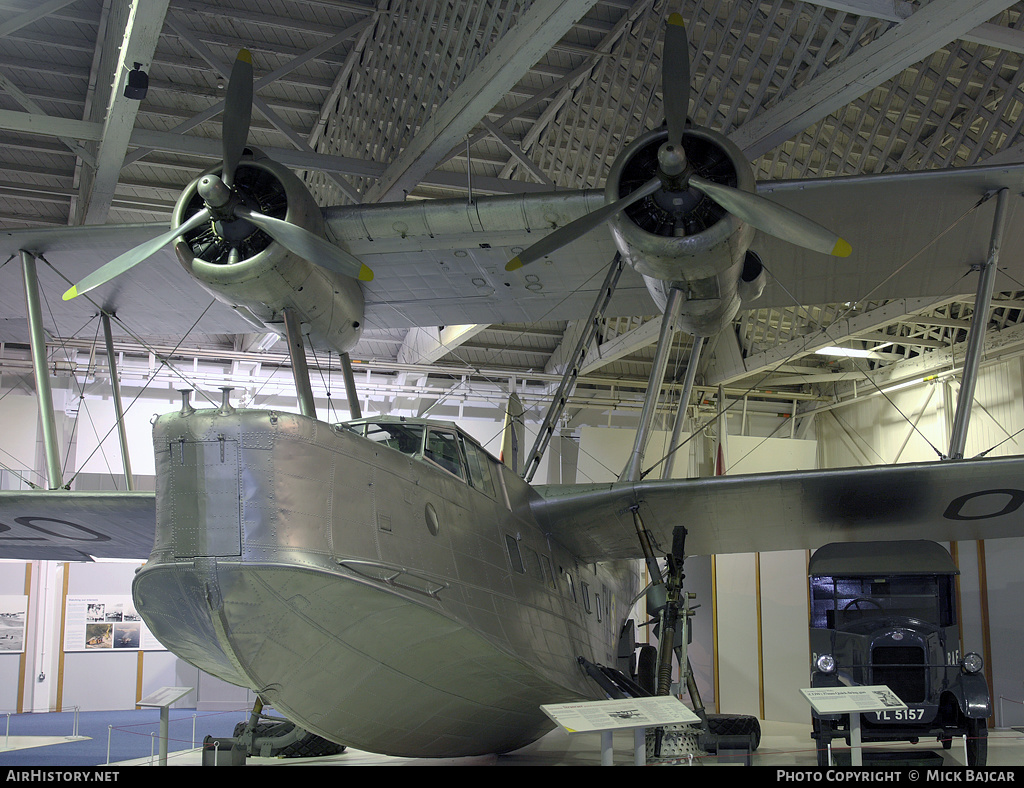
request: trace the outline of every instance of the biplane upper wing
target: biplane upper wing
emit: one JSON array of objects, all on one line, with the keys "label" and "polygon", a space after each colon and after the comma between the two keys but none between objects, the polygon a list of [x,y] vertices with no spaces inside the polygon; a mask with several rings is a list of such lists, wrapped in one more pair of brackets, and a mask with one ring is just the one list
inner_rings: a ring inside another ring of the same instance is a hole
[{"label": "biplane upper wing", "polygon": [[1019,289],[1019,275],[1024,269],[1024,202],[1019,198],[1024,190],[1024,164],[1015,164],[904,173],[759,183],[759,193],[838,232],[854,247],[851,256],[839,259],[816,254],[759,233],[752,246],[772,276],[756,306],[787,306],[861,302],[974,293],[978,284],[971,268],[988,260],[995,213],[995,194],[1002,189],[1008,190],[1007,213],[998,266],[1015,278],[997,278],[997,289]]},{"label": "biplane upper wing", "polygon": [[[380,328],[575,319],[587,316],[616,250],[609,233],[601,226],[552,253],[545,260],[511,273],[504,270],[505,262],[546,233],[588,213],[603,202],[603,191],[571,191],[480,197],[472,201],[441,200],[324,208],[329,238],[374,269],[375,280],[363,284],[367,327]],[[753,245],[771,274],[764,293],[752,306],[775,307],[972,293],[971,268],[987,258],[994,206],[991,195],[1005,187],[1017,198],[1024,189],[1024,164],[759,184],[760,194],[841,233],[854,247],[851,257],[836,258],[814,253],[759,233]],[[243,333],[254,328],[227,304],[215,303],[194,284],[168,248],[94,292],[95,303],[117,314],[122,322],[141,335],[169,336],[188,331],[200,316],[199,333]],[[84,325],[96,307],[82,299],[60,303],[60,292],[107,260],[168,228],[165,224],[0,231],[0,257],[10,259],[23,249],[45,257],[40,269],[41,286],[67,327]],[[24,299],[17,264],[0,267],[0,309],[9,332],[24,333]],[[610,314],[650,314],[656,309],[639,276],[628,268],[622,277]],[[1015,270],[1024,254],[1024,206],[1011,199],[1000,267]]]}]

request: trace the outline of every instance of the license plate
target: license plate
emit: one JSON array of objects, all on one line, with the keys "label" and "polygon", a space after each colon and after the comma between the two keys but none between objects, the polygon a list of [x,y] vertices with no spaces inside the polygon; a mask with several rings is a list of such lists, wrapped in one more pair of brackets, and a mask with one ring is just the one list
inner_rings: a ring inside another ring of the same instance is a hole
[{"label": "license plate", "polygon": [[922,708],[905,708],[880,711],[872,713],[874,721],[880,723],[915,722],[923,721],[926,711]]}]

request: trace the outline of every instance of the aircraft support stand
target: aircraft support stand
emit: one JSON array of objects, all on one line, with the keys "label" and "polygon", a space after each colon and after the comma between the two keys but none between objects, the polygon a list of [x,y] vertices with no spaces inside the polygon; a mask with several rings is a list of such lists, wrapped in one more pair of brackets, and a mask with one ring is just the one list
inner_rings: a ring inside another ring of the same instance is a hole
[{"label": "aircraft support stand", "polygon": [[111,396],[113,401],[126,485],[126,489],[130,491],[134,490],[134,485],[127,440],[123,409],[113,343],[110,325],[110,315],[102,310],[100,317],[103,330],[112,392]]},{"label": "aircraft support stand", "polygon": [[287,343],[292,366],[293,376],[299,403],[300,413],[305,416],[316,419],[315,405],[311,387],[301,328],[297,316],[290,308],[283,311]]},{"label": "aircraft support stand", "polygon": [[996,195],[996,209],[987,261],[980,266],[980,276],[965,357],[962,379],[952,428],[948,458],[962,460],[966,442],[968,426],[981,358],[1001,246],[1005,228],[1009,192],[1004,187]]},{"label": "aircraft support stand", "polygon": [[42,314],[39,297],[38,282],[35,257],[28,252],[21,252],[32,358],[46,461],[49,489],[55,490],[63,487],[62,472],[56,434],[56,426],[50,381],[47,367],[45,339],[42,324]]}]

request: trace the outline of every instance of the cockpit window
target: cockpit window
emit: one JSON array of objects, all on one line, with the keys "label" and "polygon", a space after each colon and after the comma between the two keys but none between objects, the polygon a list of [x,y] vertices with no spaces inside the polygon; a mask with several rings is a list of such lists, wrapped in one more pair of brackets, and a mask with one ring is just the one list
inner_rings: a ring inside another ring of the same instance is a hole
[{"label": "cockpit window", "polygon": [[436,463],[465,481],[466,477],[465,471],[457,437],[454,433],[431,429],[428,434],[424,452],[424,456]]},{"label": "cockpit window", "polygon": [[498,481],[495,476],[498,469],[494,461],[483,449],[454,430],[434,427],[420,423],[411,423],[404,421],[391,421],[373,422],[367,421],[339,425],[370,440],[401,452],[406,455],[429,460],[455,475],[489,497],[496,499],[499,493]]},{"label": "cockpit window", "polygon": [[471,485],[491,498],[496,498],[497,494],[494,479],[492,475],[492,462],[484,451],[468,440],[463,440],[462,442],[466,457]]},{"label": "cockpit window", "polygon": [[365,423],[365,437],[371,440],[397,450],[407,455],[415,455],[421,451],[424,429],[423,425],[396,423]]}]

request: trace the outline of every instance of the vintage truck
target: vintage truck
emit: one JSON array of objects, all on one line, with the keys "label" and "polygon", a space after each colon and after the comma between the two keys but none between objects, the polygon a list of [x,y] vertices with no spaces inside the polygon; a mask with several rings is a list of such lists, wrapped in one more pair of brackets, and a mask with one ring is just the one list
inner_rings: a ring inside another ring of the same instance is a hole
[{"label": "vintage truck", "polygon": [[[990,693],[979,654],[961,652],[955,579],[959,571],[946,548],[929,540],[830,544],[819,548],[811,557],[808,568],[810,588],[810,646],[812,654],[811,686],[818,687],[887,685],[906,705],[906,709],[862,714],[861,727],[863,742],[913,741],[935,736],[947,750],[956,737],[966,736],[966,759],[971,768],[987,764],[987,718],[991,713]],[[817,742],[818,764],[827,766],[831,741],[838,737],[850,741],[849,715],[820,715],[812,711],[812,738]]]}]

